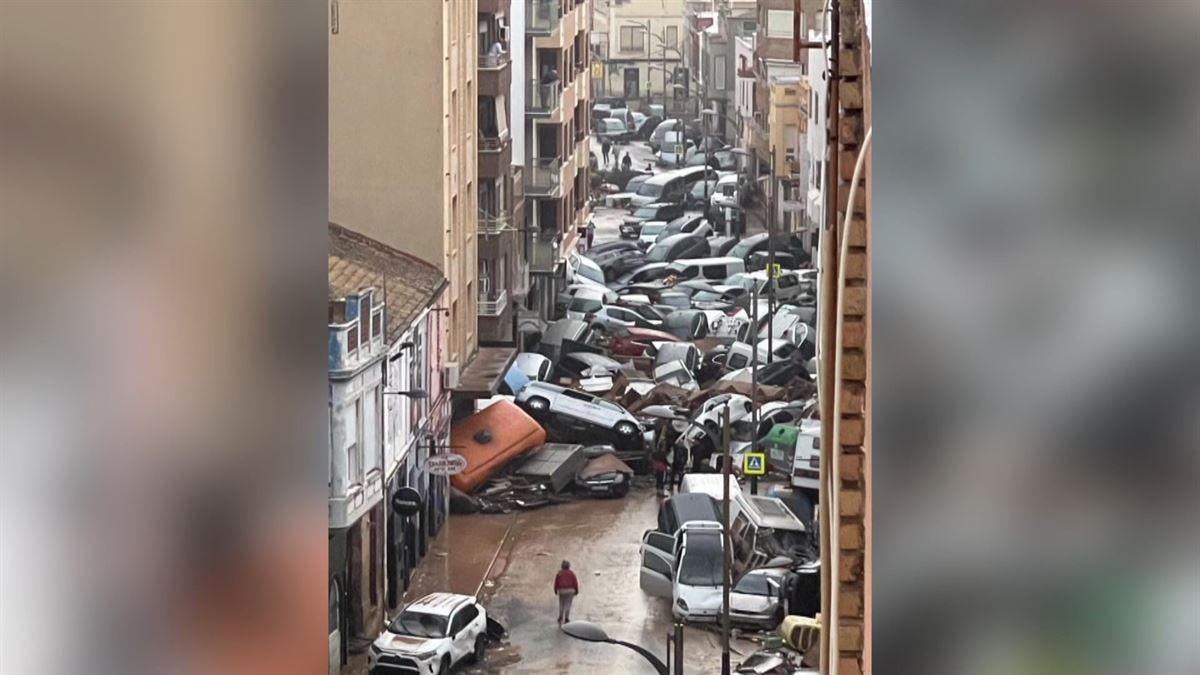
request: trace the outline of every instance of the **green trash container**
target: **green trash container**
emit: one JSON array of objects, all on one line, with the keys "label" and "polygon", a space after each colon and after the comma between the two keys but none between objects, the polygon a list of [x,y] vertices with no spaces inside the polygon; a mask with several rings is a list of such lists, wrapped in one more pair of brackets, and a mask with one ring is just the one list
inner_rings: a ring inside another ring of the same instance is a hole
[{"label": "green trash container", "polygon": [[784,473],[789,473],[792,466],[795,449],[800,433],[799,427],[794,425],[775,424],[762,442],[761,447],[768,453],[768,466]]}]

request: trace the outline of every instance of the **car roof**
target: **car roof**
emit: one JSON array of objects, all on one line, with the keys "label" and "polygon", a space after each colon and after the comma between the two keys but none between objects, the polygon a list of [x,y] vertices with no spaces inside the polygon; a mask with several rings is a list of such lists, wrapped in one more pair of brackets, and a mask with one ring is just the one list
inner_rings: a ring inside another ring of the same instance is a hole
[{"label": "car roof", "polygon": [[412,611],[448,617],[456,609],[466,603],[475,599],[471,596],[446,592],[436,592],[427,595],[406,606],[405,611]]},{"label": "car roof", "polygon": [[692,233],[684,233],[682,232],[669,235],[656,243],[655,246],[671,246],[685,238],[701,240],[704,238]]},{"label": "car roof", "polygon": [[584,287],[575,291],[574,296],[575,298],[603,300],[610,291],[606,291],[596,287]]},{"label": "car roof", "polygon": [[721,257],[693,258],[680,259],[670,262],[669,265],[673,267],[679,267],[691,265],[708,265],[725,264],[742,263],[743,259],[730,256],[723,256]]},{"label": "car roof", "polygon": [[695,520],[702,521],[716,519],[712,517],[720,514],[715,500],[707,494],[699,493],[688,493],[686,494],[677,494],[670,498],[671,507],[680,517],[681,523]]}]

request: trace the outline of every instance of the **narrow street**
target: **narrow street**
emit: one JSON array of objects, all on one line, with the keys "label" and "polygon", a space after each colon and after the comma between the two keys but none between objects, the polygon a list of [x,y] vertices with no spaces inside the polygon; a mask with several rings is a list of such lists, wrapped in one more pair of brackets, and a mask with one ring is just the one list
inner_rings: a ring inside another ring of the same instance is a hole
[{"label": "narrow street", "polygon": [[[504,515],[477,514],[451,517],[445,532],[419,569],[406,601],[436,590],[473,595],[478,587],[482,603],[509,629],[509,639],[489,649],[482,664],[457,670],[463,673],[581,674],[652,673],[653,669],[638,655],[620,646],[582,642],[564,635],[555,623],[556,599],[550,587],[561,560],[569,560],[580,579],[581,592],[574,605],[572,617],[599,623],[615,638],[643,645],[663,657],[672,622],[668,600],[649,597],[639,589],[639,545],[642,532],[654,526],[659,501],[651,487],[640,487],[621,500],[586,500]],[[685,673],[720,672],[720,636],[714,629],[685,627]],[[735,643],[734,662],[754,650],[750,643]]]}]

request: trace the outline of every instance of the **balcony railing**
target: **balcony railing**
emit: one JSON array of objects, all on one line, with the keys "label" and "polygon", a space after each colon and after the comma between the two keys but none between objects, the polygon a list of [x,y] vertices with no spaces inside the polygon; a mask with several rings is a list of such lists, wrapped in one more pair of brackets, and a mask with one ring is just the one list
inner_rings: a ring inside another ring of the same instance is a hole
[{"label": "balcony railing", "polygon": [[507,66],[510,62],[510,56],[507,52],[497,55],[479,54],[478,67],[480,69],[499,70]]},{"label": "balcony railing", "polygon": [[556,270],[559,260],[559,246],[561,238],[559,234],[551,229],[542,231],[535,231],[531,243],[529,265],[532,272],[552,273]]},{"label": "balcony railing", "polygon": [[559,189],[561,176],[561,161],[556,158],[535,158],[530,161],[526,176],[525,189],[526,194],[545,196],[551,195]]},{"label": "balcony railing", "polygon": [[478,149],[484,152],[498,152],[504,149],[504,145],[510,140],[510,134],[507,129],[496,136],[484,136],[481,131]]},{"label": "balcony railing", "polygon": [[560,106],[563,90],[562,80],[555,81],[543,84],[537,81],[528,81],[526,89],[526,109],[531,112],[547,114],[553,113]]},{"label": "balcony railing", "polygon": [[560,0],[528,0],[526,7],[526,23],[525,30],[532,35],[551,35],[559,28],[562,13]]},{"label": "balcony railing", "polygon": [[500,316],[504,311],[507,306],[507,290],[502,290],[491,297],[487,294],[481,293],[478,302],[478,315],[483,316]]},{"label": "balcony railing", "polygon": [[478,220],[478,233],[486,235],[496,235],[513,229],[510,217],[505,215],[497,216],[487,216],[481,215]]}]

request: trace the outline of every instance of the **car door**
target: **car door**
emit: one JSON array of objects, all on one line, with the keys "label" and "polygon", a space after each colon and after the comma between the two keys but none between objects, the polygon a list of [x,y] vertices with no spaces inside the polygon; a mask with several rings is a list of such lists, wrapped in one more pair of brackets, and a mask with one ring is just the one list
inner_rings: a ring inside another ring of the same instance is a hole
[{"label": "car door", "polygon": [[563,391],[558,400],[559,401],[558,410],[574,418],[585,420],[590,419],[593,415],[591,414],[592,404],[594,397],[582,392],[569,389]]},{"label": "car door", "polygon": [[652,596],[670,598],[672,597],[675,558],[674,554],[675,538],[662,532],[651,530],[644,534],[640,551],[641,557],[641,566],[639,578],[639,585],[644,592]]},{"label": "car door", "polygon": [[479,614],[477,610],[469,604],[457,610],[450,618],[450,628],[448,634],[450,638],[450,663],[457,663],[461,661],[462,657],[467,656],[474,645],[474,641],[467,628],[470,622],[474,617],[473,613]]}]

